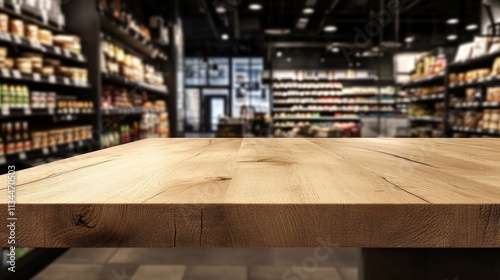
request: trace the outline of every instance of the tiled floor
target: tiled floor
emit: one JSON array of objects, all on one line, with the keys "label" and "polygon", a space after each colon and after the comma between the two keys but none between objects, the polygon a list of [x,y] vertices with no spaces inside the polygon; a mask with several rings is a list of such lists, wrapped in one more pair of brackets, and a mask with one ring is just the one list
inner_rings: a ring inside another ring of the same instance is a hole
[{"label": "tiled floor", "polygon": [[358,272],[361,262],[361,249],[322,249],[309,248],[283,249],[176,249],[71,249],[35,277],[36,280],[80,279],[91,280],[153,280],[157,279],[166,280],[212,280],[216,279],[243,280],[305,279],[310,280],[358,280]]}]

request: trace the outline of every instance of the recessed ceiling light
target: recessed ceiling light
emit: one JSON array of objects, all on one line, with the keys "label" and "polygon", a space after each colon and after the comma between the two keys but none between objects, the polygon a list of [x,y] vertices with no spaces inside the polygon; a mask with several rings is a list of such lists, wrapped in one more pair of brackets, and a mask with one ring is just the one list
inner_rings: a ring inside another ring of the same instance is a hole
[{"label": "recessed ceiling light", "polygon": [[225,33],[221,35],[221,39],[224,40],[228,40],[229,39],[229,35]]},{"label": "recessed ceiling light", "polygon": [[412,36],[410,37],[405,38],[405,42],[408,43],[412,43],[413,42],[415,38]]},{"label": "recessed ceiling light", "polygon": [[282,57],[283,53],[280,51],[278,51],[276,55],[278,56],[276,57]]},{"label": "recessed ceiling light", "polygon": [[266,34],[271,35],[285,35],[290,33],[292,31],[289,29],[266,29],[265,32]]},{"label": "recessed ceiling light", "polygon": [[312,14],[314,13],[314,9],[312,8],[305,8],[304,10],[303,8],[303,13],[306,14]]},{"label": "recessed ceiling light", "polygon": [[287,60],[287,62],[291,62],[292,61],[291,57],[288,57]]},{"label": "recessed ceiling light", "polygon": [[339,48],[335,47],[336,48],[332,48],[332,51],[333,53],[337,53],[341,50]]},{"label": "recessed ceiling light", "polygon": [[325,32],[333,32],[337,31],[337,27],[333,25],[327,25],[329,26],[325,26],[324,29]]},{"label": "recessed ceiling light", "polygon": [[466,30],[474,30],[478,29],[478,25],[476,24],[470,24],[466,26]]},{"label": "recessed ceiling light", "polygon": [[226,8],[223,6],[217,6],[216,9],[215,9],[217,13],[221,14],[226,13]]},{"label": "recessed ceiling light", "polygon": [[249,5],[249,9],[254,11],[258,11],[262,9],[262,5],[258,3],[252,3]]},{"label": "recessed ceiling light", "polygon": [[310,20],[307,18],[299,18],[298,22],[299,21],[301,23],[306,23]]},{"label": "recessed ceiling light", "polygon": [[447,24],[450,25],[458,24],[459,23],[459,19],[457,18],[451,18],[447,20]]},{"label": "recessed ceiling light", "polygon": [[450,35],[448,35],[447,38],[447,40],[452,41],[457,40],[458,36],[454,34]]}]

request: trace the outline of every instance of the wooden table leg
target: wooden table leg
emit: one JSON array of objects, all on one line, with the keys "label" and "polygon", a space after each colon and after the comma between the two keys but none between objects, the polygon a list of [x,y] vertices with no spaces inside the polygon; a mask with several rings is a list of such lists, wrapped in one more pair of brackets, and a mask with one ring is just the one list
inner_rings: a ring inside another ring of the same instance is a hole
[{"label": "wooden table leg", "polygon": [[500,249],[363,249],[363,267],[360,279],[369,280],[395,280],[399,279],[410,280],[419,280],[423,279],[428,280],[473,280],[477,279],[486,280],[496,280],[500,279]]}]

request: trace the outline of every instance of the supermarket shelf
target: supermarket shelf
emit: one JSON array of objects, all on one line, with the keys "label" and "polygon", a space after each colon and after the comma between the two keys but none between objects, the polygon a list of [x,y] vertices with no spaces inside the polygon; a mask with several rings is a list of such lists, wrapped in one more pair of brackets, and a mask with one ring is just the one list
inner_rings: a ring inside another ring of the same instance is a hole
[{"label": "supermarket shelf", "polygon": [[[379,81],[377,77],[372,77],[370,78],[345,78],[327,79],[323,78],[319,79],[304,79],[300,80],[292,79],[281,79],[275,78],[271,81],[273,82],[279,82],[286,83],[284,82],[301,83],[315,83],[313,82],[320,83],[340,82],[342,83],[346,82],[347,83],[351,82],[366,83],[370,83]],[[264,79],[264,81],[270,81],[272,80],[270,79]]]},{"label": "supermarket shelf", "polygon": [[293,97],[349,97],[366,96],[370,97],[387,96],[392,96],[395,94],[389,93],[383,93],[379,94],[375,93],[376,94],[370,93],[355,93],[343,94],[339,93],[341,94],[303,94],[305,95],[298,94],[274,95],[274,97],[282,98]]},{"label": "supermarket shelf", "polygon": [[46,147],[41,149],[35,149],[23,152],[2,156],[0,156],[0,166],[10,164],[28,161],[29,160],[33,160],[48,156],[52,156],[64,154],[74,154],[75,149],[77,151],[83,148],[85,149],[88,143],[89,139],[80,141],[72,142],[67,144],[55,145],[50,147]]},{"label": "supermarket shelf", "polygon": [[455,133],[464,133],[478,135],[491,136],[496,137],[500,137],[500,130],[488,129],[477,128],[469,127],[458,127],[456,126],[452,128],[452,131]]},{"label": "supermarket shelf", "polygon": [[152,92],[163,95],[168,95],[168,91],[166,87],[164,88],[150,85],[145,83],[133,81],[123,77],[102,73],[102,78],[104,82],[111,83],[116,85],[135,88],[138,90],[146,90],[150,92]]},{"label": "supermarket shelf", "polygon": [[336,112],[351,113],[388,113],[395,112],[392,110],[382,110],[384,111],[376,110],[353,110],[333,109],[329,110],[321,109],[316,110],[312,109],[274,109],[273,112],[325,112],[332,113]]},{"label": "supermarket shelf", "polygon": [[500,102],[463,102],[465,103],[460,103],[452,105],[449,107],[456,109],[480,109],[485,108],[500,109]]},{"label": "supermarket shelf", "polygon": [[32,23],[38,25],[38,26],[46,29],[50,29],[51,31],[60,33],[64,31],[63,30],[60,25],[56,20],[45,17],[38,11],[34,9],[30,9],[30,8],[26,6],[20,7],[13,4],[11,0],[3,0],[4,6],[0,6],[0,12],[2,12],[21,19],[27,23]]},{"label": "supermarket shelf", "polygon": [[42,117],[53,117],[58,120],[69,121],[76,120],[82,116],[88,116],[94,114],[94,111],[80,112],[74,112],[58,110],[53,108],[45,109],[23,108],[9,108],[1,107],[0,114],[2,117],[2,119],[17,118]]},{"label": "supermarket shelf", "polygon": [[395,103],[393,101],[389,102],[382,102],[378,103],[375,99],[375,102],[347,102],[325,102],[311,101],[291,102],[274,102],[274,105],[287,105],[306,104],[310,104],[315,105],[313,104],[324,105],[391,105]]},{"label": "supermarket shelf", "polygon": [[110,15],[100,12],[100,20],[103,31],[119,40],[124,43],[145,54],[153,58],[159,58],[164,60],[168,60],[167,55],[162,51],[152,42],[134,30],[130,29],[127,25]]},{"label": "supermarket shelf", "polygon": [[410,117],[412,116],[408,117],[410,121],[421,122],[428,122],[435,123],[444,122],[444,119],[441,117],[426,116],[414,117]]},{"label": "supermarket shelf", "polygon": [[276,117],[278,118],[273,118],[273,121],[281,121],[300,120],[320,121],[330,121],[337,122],[346,121],[344,122],[354,121],[359,122],[360,120],[359,118],[355,118],[349,117],[351,118],[344,117],[346,118],[340,117]]},{"label": "supermarket shelf", "polygon": [[90,88],[90,85],[87,83],[82,83],[78,81],[65,77],[49,76],[44,76],[37,73],[23,73],[17,70],[4,69],[0,69],[0,79],[6,79],[16,81],[33,83],[50,84],[60,86],[72,87],[83,88]]},{"label": "supermarket shelf", "polygon": [[450,63],[448,67],[451,69],[455,69],[472,68],[486,66],[490,69],[493,63],[494,59],[500,56],[500,51],[496,52],[468,60],[463,62],[456,62]]},{"label": "supermarket shelf", "polygon": [[456,84],[450,84],[448,88],[451,89],[464,89],[469,87],[486,86],[500,86],[500,75],[493,77],[492,76],[480,79],[476,81],[472,82],[463,82]]},{"label": "supermarket shelf", "polygon": [[442,82],[443,85],[444,83],[444,74],[437,74],[439,75],[435,75],[420,79],[412,81],[408,83],[402,85],[402,88],[414,88],[421,87],[438,83],[438,82]]},{"label": "supermarket shelf", "polygon": [[338,87],[320,88],[315,88],[297,87],[287,87],[289,88],[274,87],[273,90],[276,91],[308,91],[312,92],[325,91],[342,91],[343,87]]},{"label": "supermarket shelf", "polygon": [[166,110],[148,110],[141,108],[135,108],[131,109],[108,109],[110,110],[103,109],[101,113],[105,116],[122,115],[140,115],[148,113],[166,113]]},{"label": "supermarket shelf", "polygon": [[80,63],[86,63],[87,61],[83,55],[74,53],[65,49],[63,49],[57,46],[52,46],[44,45],[38,42],[12,35],[10,33],[0,32],[0,42],[4,44],[11,44],[13,48],[19,47],[20,48],[40,53],[49,55],[57,58]]},{"label": "supermarket shelf", "polygon": [[423,96],[416,97],[412,97],[410,98],[411,102],[417,102],[436,101],[444,101],[445,97],[445,94],[443,93],[439,94],[435,94]]}]

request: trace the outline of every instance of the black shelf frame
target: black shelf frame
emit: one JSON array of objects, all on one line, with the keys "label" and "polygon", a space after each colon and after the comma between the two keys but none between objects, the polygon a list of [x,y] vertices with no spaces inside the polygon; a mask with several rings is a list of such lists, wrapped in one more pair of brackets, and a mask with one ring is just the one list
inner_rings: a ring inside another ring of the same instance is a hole
[{"label": "black shelf frame", "polygon": [[106,73],[102,73],[102,78],[103,82],[106,82],[106,84],[110,84],[130,88],[132,88],[138,91],[144,90],[150,92],[165,96],[168,96],[168,91],[166,87],[164,89],[162,88],[151,85],[144,83],[131,80],[120,76],[107,74]]}]

